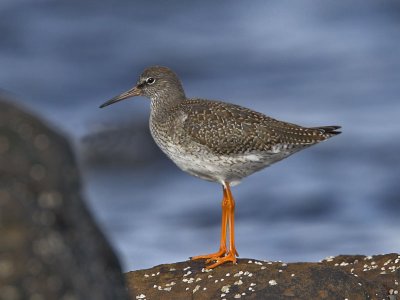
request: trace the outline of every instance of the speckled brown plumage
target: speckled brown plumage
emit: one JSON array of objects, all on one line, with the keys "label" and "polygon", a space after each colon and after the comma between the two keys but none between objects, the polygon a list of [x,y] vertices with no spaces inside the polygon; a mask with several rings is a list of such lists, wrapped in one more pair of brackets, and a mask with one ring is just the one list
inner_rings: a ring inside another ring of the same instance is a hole
[{"label": "speckled brown plumage", "polygon": [[307,128],[285,122],[280,121],[243,107],[236,105],[222,102],[199,99],[191,99],[182,103],[176,109],[186,112],[187,117],[183,123],[184,131],[192,137],[194,141],[206,146],[212,151],[221,155],[238,154],[255,151],[270,151],[276,145],[280,144],[295,148],[299,148],[317,143],[339,133],[335,130],[339,128],[338,126],[323,127],[315,128]]},{"label": "speckled brown plumage", "polygon": [[108,101],[103,106],[113,103],[131,96],[143,95],[151,99],[150,130],[156,143],[181,169],[195,176],[211,181],[220,182],[238,183],[245,177],[274,163],[300,150],[329,138],[337,134],[339,126],[331,126],[308,128],[274,119],[263,114],[240,106],[224,102],[201,99],[188,99],[185,94],[181,82],[174,72],[165,67],[154,66],[146,69],[139,78],[135,88]]}]

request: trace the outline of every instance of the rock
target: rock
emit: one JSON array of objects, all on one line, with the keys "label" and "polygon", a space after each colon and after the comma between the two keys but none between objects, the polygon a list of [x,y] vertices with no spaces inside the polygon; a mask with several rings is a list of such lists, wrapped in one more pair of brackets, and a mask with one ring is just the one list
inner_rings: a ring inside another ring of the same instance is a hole
[{"label": "rock", "polygon": [[166,159],[154,142],[150,134],[148,124],[134,124],[121,122],[116,125],[106,126],[83,137],[80,144],[81,159],[85,166],[90,168],[101,167],[133,167],[137,168],[144,165],[147,165],[152,162]]},{"label": "rock", "polygon": [[2,101],[5,97],[0,95],[0,151],[0,299],[4,300],[33,299],[37,300],[48,299],[128,299],[119,262],[102,234],[94,222],[82,200],[79,175],[73,154],[67,140],[30,114],[19,109],[13,104]]},{"label": "rock", "polygon": [[209,271],[204,269],[204,262],[194,261],[189,261],[157,266],[150,269],[130,272],[126,274],[128,286],[132,293],[132,299],[271,299],[275,300],[286,299],[349,299],[353,300],[364,299],[386,299],[395,300],[400,289],[400,254],[388,254],[369,257],[358,255],[354,256],[344,255],[329,258],[317,263],[295,263],[269,262],[246,259],[239,259],[237,265],[226,264]]}]

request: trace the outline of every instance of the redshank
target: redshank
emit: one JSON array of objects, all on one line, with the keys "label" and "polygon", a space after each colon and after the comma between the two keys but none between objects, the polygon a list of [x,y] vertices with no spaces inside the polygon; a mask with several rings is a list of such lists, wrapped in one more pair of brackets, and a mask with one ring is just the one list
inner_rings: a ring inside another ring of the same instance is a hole
[{"label": "redshank", "polygon": [[[237,184],[244,178],[289,156],[294,153],[340,133],[339,126],[305,127],[277,120],[247,108],[228,103],[195,98],[187,98],[178,76],[170,68],[159,66],[153,66],[144,70],[137,82],[136,86],[104,103],[101,108],[125,99],[136,96],[143,96],[151,99],[151,108],[149,125],[152,136],[157,144],[174,163],[185,172],[200,178],[221,184],[223,189],[221,234],[219,250],[214,253],[192,257],[191,260],[206,259],[208,270],[227,262],[236,263],[238,253],[235,246],[234,231],[234,213],[235,205],[230,186]],[[227,231],[229,235],[229,248],[227,248]]]}]

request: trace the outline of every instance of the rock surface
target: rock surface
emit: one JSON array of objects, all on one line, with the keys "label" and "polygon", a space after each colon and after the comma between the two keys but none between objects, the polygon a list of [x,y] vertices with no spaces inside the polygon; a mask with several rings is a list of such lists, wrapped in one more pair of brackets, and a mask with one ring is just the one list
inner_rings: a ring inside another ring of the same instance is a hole
[{"label": "rock surface", "polygon": [[294,263],[270,262],[246,259],[240,259],[237,265],[226,264],[210,271],[204,269],[204,262],[192,261],[161,265],[149,269],[130,272],[126,274],[128,286],[132,293],[132,299],[271,299],[275,300],[286,299],[347,299],[351,300],[366,299],[386,299],[393,300],[400,299],[397,295],[400,290],[400,254],[388,254],[367,257],[359,255],[353,256],[342,255],[328,258],[318,263]]},{"label": "rock surface", "polygon": [[21,110],[11,103],[4,102],[0,98],[0,299],[8,300],[29,299],[33,300],[54,299],[66,300],[85,299],[128,299],[123,276],[117,259],[85,207],[80,194],[80,185],[79,174],[72,151],[66,140],[32,115]]}]

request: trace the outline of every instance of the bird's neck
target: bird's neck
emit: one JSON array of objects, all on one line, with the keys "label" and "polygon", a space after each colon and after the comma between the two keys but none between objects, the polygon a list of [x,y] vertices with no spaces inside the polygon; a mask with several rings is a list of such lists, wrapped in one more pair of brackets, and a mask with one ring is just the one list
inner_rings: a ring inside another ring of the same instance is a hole
[{"label": "bird's neck", "polygon": [[151,97],[151,113],[152,117],[157,118],[164,118],[168,116],[169,112],[175,110],[177,106],[178,106],[183,102],[184,102],[186,98],[182,90],[182,93],[177,93],[173,95],[163,94],[159,94],[155,97]]}]

